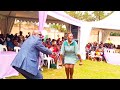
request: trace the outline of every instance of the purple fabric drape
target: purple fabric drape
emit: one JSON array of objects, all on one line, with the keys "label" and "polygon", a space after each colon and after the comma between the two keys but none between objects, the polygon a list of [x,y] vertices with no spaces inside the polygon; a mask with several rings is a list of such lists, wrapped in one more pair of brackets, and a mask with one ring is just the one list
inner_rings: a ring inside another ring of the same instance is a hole
[{"label": "purple fabric drape", "polygon": [[46,22],[47,15],[47,11],[39,11],[39,29],[41,32],[44,28],[44,26]]}]

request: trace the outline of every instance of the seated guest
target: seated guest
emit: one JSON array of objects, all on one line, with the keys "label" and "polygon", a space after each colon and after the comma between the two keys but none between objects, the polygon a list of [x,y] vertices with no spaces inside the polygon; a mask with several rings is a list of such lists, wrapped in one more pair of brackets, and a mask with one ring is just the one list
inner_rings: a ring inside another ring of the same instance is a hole
[{"label": "seated guest", "polygon": [[91,50],[91,46],[90,43],[88,43],[85,48],[86,50],[86,57],[88,60],[88,54],[89,54]]},{"label": "seated guest", "polygon": [[30,36],[26,35],[25,38],[26,39]]},{"label": "seated guest", "polygon": [[62,41],[60,41],[59,46],[60,50],[61,49],[62,43]]},{"label": "seated guest", "polygon": [[116,49],[120,49],[120,44],[119,46],[118,44]]},{"label": "seated guest", "polygon": [[8,51],[14,51],[14,47],[13,40],[12,39],[8,37],[6,43],[7,43],[7,47]]},{"label": "seated guest", "polygon": [[60,50],[56,43],[56,41],[52,41],[52,45],[51,48],[50,48],[53,53],[53,54],[49,56],[52,57],[54,60],[55,64],[57,64],[58,57],[59,51]]},{"label": "seated guest", "polygon": [[58,46],[60,43],[60,38],[58,38],[56,42]]},{"label": "seated guest", "polygon": [[107,41],[108,44],[112,44],[112,42],[109,37]]},{"label": "seated guest", "polygon": [[95,53],[95,59],[97,59],[98,57],[99,61],[102,61],[102,54],[103,54],[101,49],[97,49]]},{"label": "seated guest", "polygon": [[43,38],[42,41],[42,43],[45,47],[45,43]]},{"label": "seated guest", "polygon": [[89,60],[92,59],[90,60],[95,61],[95,50],[93,48],[92,51],[88,54],[88,58]]},{"label": "seated guest", "polygon": [[48,38],[48,43],[49,41],[52,46],[52,43],[51,38]]},{"label": "seated guest", "polygon": [[47,38],[46,41],[45,45],[47,48],[51,48],[51,45],[49,40]]},{"label": "seated guest", "polygon": [[28,37],[32,36],[31,35],[30,31],[29,33],[28,31]]},{"label": "seated guest", "polygon": [[3,34],[0,34],[0,44],[4,45],[5,40],[4,39]]},{"label": "seated guest", "polygon": [[21,31],[20,30],[19,34],[18,38],[19,36],[19,42],[21,46],[25,40],[24,35],[23,37],[23,32]]},{"label": "seated guest", "polygon": [[16,39],[14,39],[13,42],[14,46],[20,47],[20,46]]}]

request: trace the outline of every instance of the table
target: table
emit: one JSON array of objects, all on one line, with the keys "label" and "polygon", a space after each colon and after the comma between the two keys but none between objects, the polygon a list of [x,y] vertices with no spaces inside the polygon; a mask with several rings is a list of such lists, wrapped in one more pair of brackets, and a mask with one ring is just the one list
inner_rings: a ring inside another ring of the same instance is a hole
[{"label": "table", "polygon": [[105,52],[104,54],[105,60],[106,58],[107,63],[115,65],[120,65],[120,53],[113,53]]},{"label": "table", "polygon": [[17,54],[16,52],[8,51],[6,52],[0,52],[0,78],[4,78],[12,76],[18,76],[19,74],[11,65],[12,62]]}]

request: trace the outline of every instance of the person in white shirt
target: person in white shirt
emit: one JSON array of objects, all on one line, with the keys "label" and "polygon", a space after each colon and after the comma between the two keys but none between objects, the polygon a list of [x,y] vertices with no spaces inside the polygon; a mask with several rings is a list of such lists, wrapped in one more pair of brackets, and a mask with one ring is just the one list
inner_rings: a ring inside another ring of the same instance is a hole
[{"label": "person in white shirt", "polygon": [[89,54],[88,59],[91,59],[92,61],[96,59],[94,58],[95,56],[95,50],[93,48],[92,50]]}]

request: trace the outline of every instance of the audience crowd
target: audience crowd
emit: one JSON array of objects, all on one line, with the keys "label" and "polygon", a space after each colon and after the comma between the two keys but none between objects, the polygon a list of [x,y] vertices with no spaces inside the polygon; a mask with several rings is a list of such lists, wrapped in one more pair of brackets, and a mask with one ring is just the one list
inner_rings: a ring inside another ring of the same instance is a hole
[{"label": "audience crowd", "polygon": [[[21,46],[26,39],[31,35],[29,31],[28,33],[29,34],[25,36],[24,38],[23,33],[21,30],[18,35],[17,32],[15,35],[11,34],[5,34],[7,35],[0,34],[0,44],[2,45],[6,45],[8,51],[14,51],[14,47],[21,47]],[[57,63],[58,57],[59,59],[59,54],[61,46],[64,40],[64,37],[60,38],[57,39],[57,40],[49,38],[45,39],[47,40],[42,39],[42,41],[45,46],[46,47],[52,50],[52,52],[55,52],[51,55],[49,56],[53,58],[54,58],[55,63]]]},{"label": "audience crowd", "polygon": [[86,46],[86,58],[89,59],[96,61],[105,61],[104,54],[104,50],[105,48],[110,49],[120,49],[120,45],[117,45],[117,47],[113,44],[110,42],[105,43],[101,42],[101,43],[94,42],[92,43],[88,43]]},{"label": "audience crowd", "polygon": [[[96,61],[94,60],[101,61],[105,61],[104,54],[104,48],[115,49],[120,49],[120,45],[117,46],[117,47],[113,44],[112,43],[110,40],[110,39],[108,39],[109,41],[106,43],[101,42],[101,43],[94,42],[92,43],[88,43],[86,46],[86,58],[89,59],[93,60]],[[6,45],[8,51],[14,51],[14,47],[17,46],[17,47],[21,47],[21,46],[26,39],[31,35],[29,31],[28,33],[29,34],[25,36],[24,38],[23,33],[21,30],[18,35],[18,33],[14,34],[16,35],[10,34],[5,34],[7,35],[0,34],[0,44],[2,45]],[[64,37],[61,38],[56,39],[58,40],[52,39],[51,41],[51,38],[47,38],[46,40],[42,39],[42,41],[45,46],[46,47],[52,50],[52,52],[55,52],[51,55],[49,56],[53,58],[56,64],[59,57],[59,53],[61,48],[61,46],[64,40]]]}]

